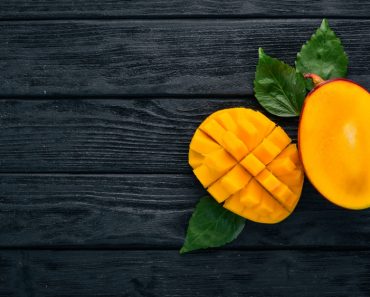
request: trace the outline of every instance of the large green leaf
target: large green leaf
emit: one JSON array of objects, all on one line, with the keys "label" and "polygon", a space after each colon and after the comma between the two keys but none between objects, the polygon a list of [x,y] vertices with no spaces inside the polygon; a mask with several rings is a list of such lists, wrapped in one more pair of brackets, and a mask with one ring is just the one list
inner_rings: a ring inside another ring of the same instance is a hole
[{"label": "large green leaf", "polygon": [[348,59],[340,40],[329,26],[328,21],[324,19],[321,25],[317,30],[315,34],[312,35],[311,39],[304,44],[298,54],[297,53],[296,66],[297,70],[303,74],[312,73],[319,75],[322,79],[327,79],[339,77],[345,77],[347,73]]},{"label": "large green leaf", "polygon": [[185,253],[193,250],[202,249],[210,247],[219,247],[235,239],[243,229],[245,224],[245,219],[231,212],[224,208],[211,197],[203,197],[197,205],[195,210],[190,220],[184,245],[181,249],[179,253]]},{"label": "large green leaf", "polygon": [[287,117],[299,115],[306,93],[304,77],[292,67],[277,59],[270,57],[260,48],[259,51],[259,57],[254,84],[255,95],[260,104],[268,111],[274,115]]}]

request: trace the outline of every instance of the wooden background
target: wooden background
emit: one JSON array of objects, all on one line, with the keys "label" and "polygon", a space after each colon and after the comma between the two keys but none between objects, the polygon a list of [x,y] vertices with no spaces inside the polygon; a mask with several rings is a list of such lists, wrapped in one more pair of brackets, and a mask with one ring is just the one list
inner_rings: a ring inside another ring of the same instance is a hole
[{"label": "wooden background", "polygon": [[[350,211],[335,207],[325,200],[307,183],[297,210],[283,223],[271,226],[249,223],[238,240],[222,248],[180,256],[178,251],[182,244],[188,220],[197,201],[204,193],[187,164],[187,147],[193,131],[208,114],[221,108],[240,106],[262,109],[253,97],[252,85],[257,58],[257,50],[261,45],[267,53],[293,63],[296,53],[326,16],[340,37],[350,58],[349,77],[370,89],[370,2],[358,0],[313,0],[309,1],[277,0],[108,0],[33,0],[0,1],[0,296],[63,296],[188,297],[198,296],[257,297],[318,296],[337,297],[370,296],[370,210]],[[297,119],[274,118],[295,140],[297,132]]]}]

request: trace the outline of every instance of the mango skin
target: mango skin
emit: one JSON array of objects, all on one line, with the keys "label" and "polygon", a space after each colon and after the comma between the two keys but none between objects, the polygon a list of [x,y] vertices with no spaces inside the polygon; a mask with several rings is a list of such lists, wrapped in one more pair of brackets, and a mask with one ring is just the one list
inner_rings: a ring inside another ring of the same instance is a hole
[{"label": "mango skin", "polygon": [[194,173],[202,184],[214,198],[226,208],[239,215],[256,222],[271,224],[280,222],[289,216],[297,205],[301,194],[304,178],[303,170],[300,162],[296,145],[291,143],[291,140],[281,127],[279,127],[260,112],[244,108],[231,108],[215,112],[203,121],[196,131],[190,144],[189,161]]},{"label": "mango skin", "polygon": [[310,92],[306,98],[301,114],[298,132],[299,146],[299,151],[306,174],[313,186],[326,198],[333,203],[344,208],[358,210],[370,207],[370,173],[369,169],[370,159],[370,132],[369,128],[370,110],[370,95],[368,91],[351,80],[339,78],[326,81],[319,84]]}]

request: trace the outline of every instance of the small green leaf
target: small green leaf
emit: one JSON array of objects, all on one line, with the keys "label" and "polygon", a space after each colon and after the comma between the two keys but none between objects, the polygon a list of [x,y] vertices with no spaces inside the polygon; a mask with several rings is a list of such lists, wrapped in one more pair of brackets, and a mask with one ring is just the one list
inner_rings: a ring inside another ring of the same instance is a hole
[{"label": "small green leaf", "polygon": [[183,246],[180,251],[181,254],[194,250],[207,248],[210,247],[219,247],[235,239],[243,229],[245,224],[245,219],[231,212],[224,208],[211,197],[202,197],[197,206],[190,220],[184,245]]},{"label": "small green leaf", "polygon": [[312,35],[311,39],[304,44],[297,56],[296,63],[295,63],[297,70],[303,74],[309,73],[313,73],[318,75],[325,80],[338,77],[345,77],[347,73],[348,59],[340,40],[329,26],[328,21],[324,19],[321,25],[317,30],[315,34]]},{"label": "small green leaf", "polygon": [[307,90],[309,91],[313,89],[314,85],[313,81],[311,80],[313,79],[307,78],[305,80],[305,85]]},{"label": "small green leaf", "polygon": [[261,47],[259,50],[259,57],[254,84],[255,95],[260,104],[268,111],[274,115],[287,117],[299,115],[306,93],[304,77],[292,67],[279,60],[266,55]]}]

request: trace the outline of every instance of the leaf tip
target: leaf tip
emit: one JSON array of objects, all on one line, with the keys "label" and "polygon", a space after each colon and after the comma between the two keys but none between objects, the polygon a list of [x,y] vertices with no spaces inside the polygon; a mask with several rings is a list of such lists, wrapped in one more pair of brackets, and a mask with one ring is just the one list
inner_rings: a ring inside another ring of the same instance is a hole
[{"label": "leaf tip", "polygon": [[181,255],[188,252],[188,251],[185,247],[184,245],[179,251],[180,255]]},{"label": "leaf tip", "polygon": [[261,48],[263,47],[259,47],[258,51],[259,57],[260,58],[264,57],[265,55],[265,53],[263,49]]},{"label": "leaf tip", "polygon": [[325,17],[322,21],[320,28],[321,30],[325,31],[329,29],[329,24],[327,19]]}]

